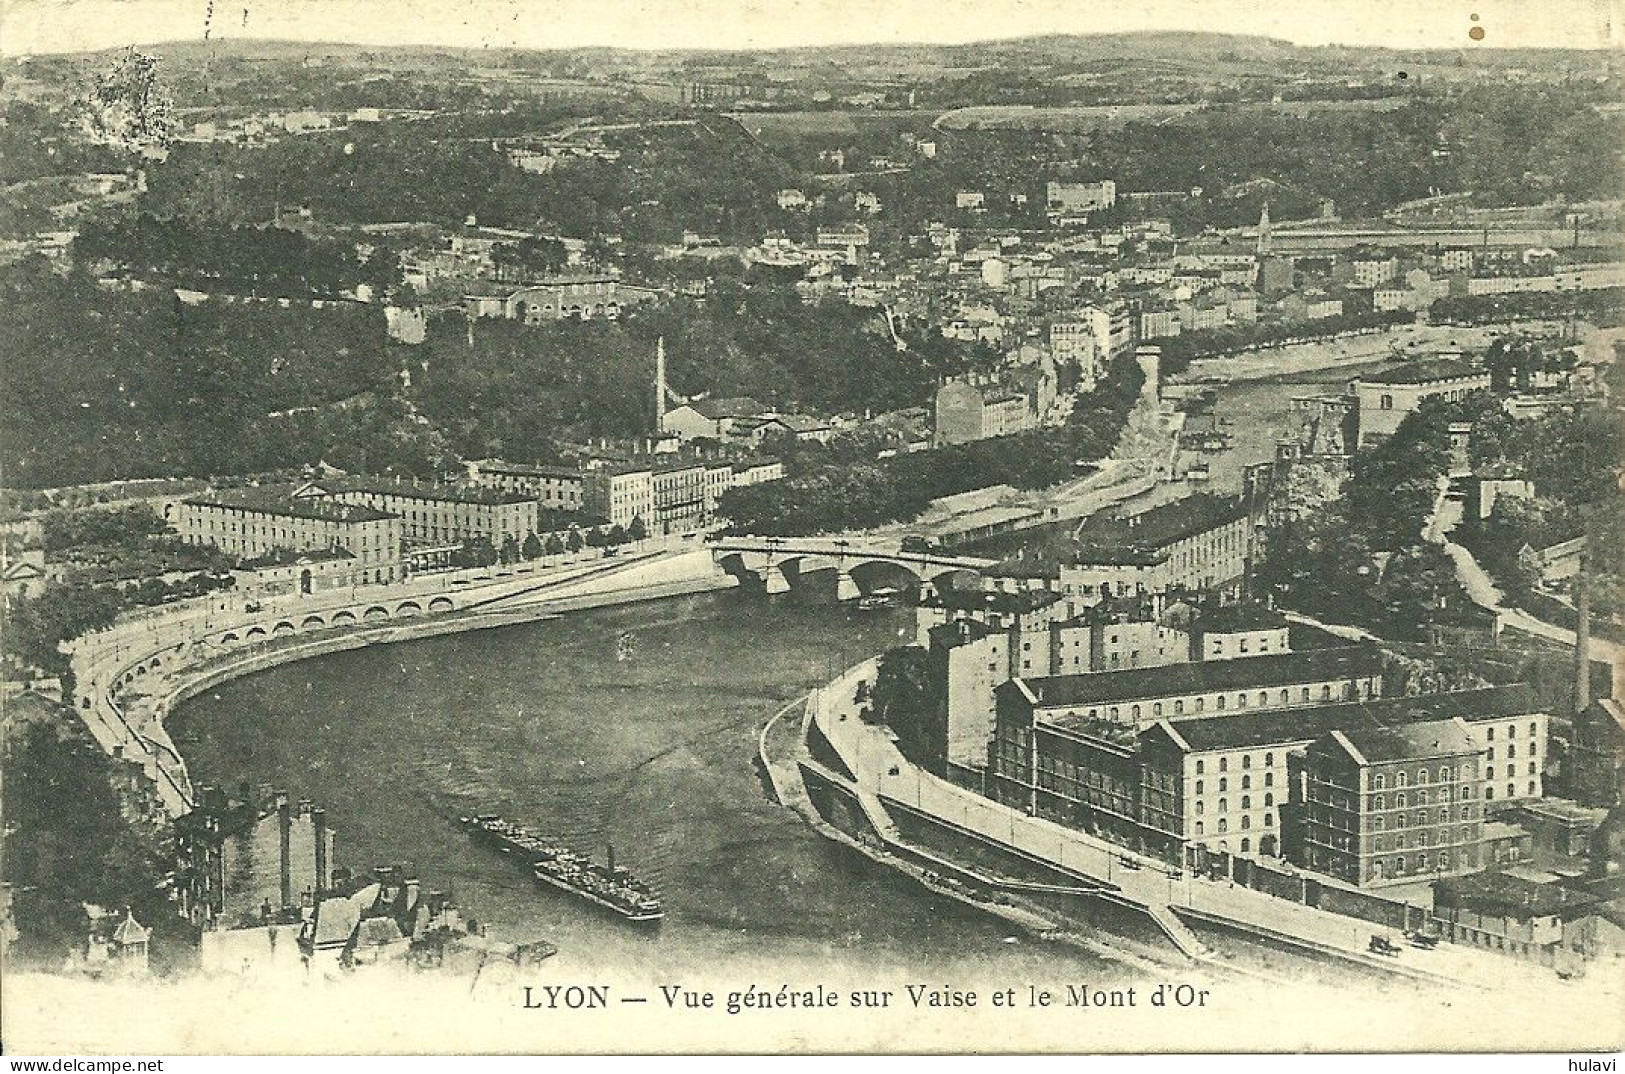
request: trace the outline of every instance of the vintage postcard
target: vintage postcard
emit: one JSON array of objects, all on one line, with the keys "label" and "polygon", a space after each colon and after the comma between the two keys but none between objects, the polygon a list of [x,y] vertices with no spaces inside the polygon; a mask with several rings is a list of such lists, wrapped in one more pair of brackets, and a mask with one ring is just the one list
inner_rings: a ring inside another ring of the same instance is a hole
[{"label": "vintage postcard", "polygon": [[1625,81],[1618,6],[1608,0],[1168,0],[1109,6],[1047,0],[15,0],[0,25],[0,1039],[13,1055],[756,1053],[1602,1052],[1625,1046],[1625,480]]}]

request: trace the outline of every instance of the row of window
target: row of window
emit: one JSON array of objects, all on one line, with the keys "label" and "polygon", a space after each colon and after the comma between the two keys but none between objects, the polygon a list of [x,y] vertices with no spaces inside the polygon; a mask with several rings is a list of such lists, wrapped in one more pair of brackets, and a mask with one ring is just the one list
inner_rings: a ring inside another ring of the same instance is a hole
[{"label": "row of window", "polygon": [[[1215,830],[1217,834],[1226,834],[1229,830],[1228,817],[1221,817],[1217,819]],[[1250,815],[1244,815],[1240,817],[1239,830],[1250,830],[1252,826]],[[1194,826],[1195,836],[1202,837],[1205,833],[1205,821],[1197,820]],[[1274,814],[1266,813],[1263,818],[1262,827],[1267,828],[1274,828]]]},{"label": "row of window", "polygon": [[[1413,798],[1404,792],[1395,793],[1391,806],[1395,809],[1404,809],[1411,805],[1428,805],[1430,799],[1428,790],[1417,790]],[[1388,809],[1386,794],[1375,794],[1370,796],[1370,807],[1374,812]],[[1447,804],[1453,797],[1451,786],[1447,785],[1438,789],[1436,793],[1436,801]],[[1462,784],[1455,796],[1463,800],[1475,797],[1473,784]]]},{"label": "row of window", "polygon": [[[1251,796],[1243,795],[1240,800],[1240,807],[1242,811],[1250,810],[1252,806]],[[1220,797],[1217,801],[1217,812],[1222,814],[1227,812],[1228,799]],[[1263,798],[1263,807],[1272,809],[1274,805],[1274,797],[1272,793],[1266,793]],[[1194,802],[1194,813],[1199,816],[1204,813],[1204,803],[1201,799]]]},{"label": "row of window", "polygon": [[[1459,779],[1477,779],[1477,766],[1475,762],[1467,762],[1459,767],[1447,765],[1440,766],[1437,771],[1437,782],[1446,783]],[[1432,779],[1429,768],[1421,767],[1416,770],[1415,783],[1419,785],[1426,785]],[[1411,780],[1407,772],[1401,771],[1394,774],[1394,788],[1403,788],[1408,786]],[[1379,791],[1385,789],[1386,779],[1383,773],[1379,772],[1372,775],[1371,788]]]},{"label": "row of window", "polygon": [[[1251,789],[1252,783],[1250,775],[1242,775],[1240,783],[1240,787],[1243,791]],[[1263,778],[1263,786],[1271,788],[1274,784],[1274,772],[1265,772]],[[1194,786],[1194,794],[1199,795],[1204,794],[1205,780],[1196,780]],[[1221,793],[1228,791],[1228,780],[1225,776],[1218,780],[1217,790]],[[1273,764],[1273,753],[1266,754],[1267,764]],[[1250,757],[1244,757],[1243,767],[1249,767],[1245,762],[1250,761]]]},{"label": "row of window", "polygon": [[[1274,751],[1268,751],[1263,754],[1262,763],[1265,768],[1274,767]],[[1217,770],[1222,773],[1228,771],[1229,756],[1220,756],[1217,760]],[[1253,758],[1251,754],[1242,754],[1240,758],[1240,767],[1245,770],[1251,768]],[[1195,772],[1199,775],[1204,774],[1204,759],[1199,757],[1195,762]]]}]

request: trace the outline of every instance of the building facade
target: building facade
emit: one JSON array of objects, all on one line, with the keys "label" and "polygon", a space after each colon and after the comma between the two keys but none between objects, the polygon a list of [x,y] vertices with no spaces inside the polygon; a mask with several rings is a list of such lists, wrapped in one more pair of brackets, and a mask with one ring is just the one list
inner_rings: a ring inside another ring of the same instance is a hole
[{"label": "building facade", "polygon": [[537,501],[523,493],[477,486],[448,486],[376,481],[346,481],[308,484],[295,492],[296,499],[326,499],[334,502],[362,506],[400,518],[402,536],[409,542],[434,546],[458,545],[483,539],[498,549],[507,541],[521,542],[538,527]]},{"label": "building facade", "polygon": [[1302,800],[1301,840],[1296,845],[1298,860],[1307,868],[1359,886],[1373,886],[1475,872],[1480,868],[1483,836],[1483,774],[1478,746],[1466,723],[1459,718],[1386,728],[1335,730],[1308,745],[1294,769]]},{"label": "building facade", "polygon": [[633,466],[605,467],[585,471],[583,487],[583,510],[591,516],[605,520],[608,524],[629,527],[635,519],[641,519],[646,529],[654,526],[654,476],[652,468]]},{"label": "building facade", "polygon": [[321,552],[340,548],[350,554],[361,582],[393,582],[402,576],[403,521],[396,515],[364,505],[337,501],[327,497],[295,497],[291,488],[217,491],[177,503],[169,519],[181,540],[193,544],[208,544],[246,561],[267,558],[286,552]]},{"label": "building facade", "polygon": [[1490,389],[1490,376],[1488,372],[1455,359],[1435,359],[1410,362],[1355,380],[1351,386],[1358,403],[1358,447],[1368,447],[1393,435],[1406,416],[1417,411],[1425,400],[1436,398],[1457,401],[1476,391]]},{"label": "building facade", "polygon": [[565,467],[553,467],[508,463],[498,460],[482,460],[469,465],[470,481],[474,484],[504,492],[519,494],[531,499],[544,509],[567,512],[576,512],[582,510],[585,479],[582,471]]}]

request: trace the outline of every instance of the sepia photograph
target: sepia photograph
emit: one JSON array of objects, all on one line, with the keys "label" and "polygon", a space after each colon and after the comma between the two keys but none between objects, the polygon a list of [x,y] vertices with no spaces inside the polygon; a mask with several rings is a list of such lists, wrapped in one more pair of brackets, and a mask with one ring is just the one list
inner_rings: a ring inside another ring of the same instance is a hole
[{"label": "sepia photograph", "polygon": [[23,1056],[1557,1053],[1550,1070],[1602,1071],[1625,1043],[1625,44],[1618,0],[1153,0],[1114,7],[1056,0],[12,0],[0,20],[0,1050],[17,1071]]}]

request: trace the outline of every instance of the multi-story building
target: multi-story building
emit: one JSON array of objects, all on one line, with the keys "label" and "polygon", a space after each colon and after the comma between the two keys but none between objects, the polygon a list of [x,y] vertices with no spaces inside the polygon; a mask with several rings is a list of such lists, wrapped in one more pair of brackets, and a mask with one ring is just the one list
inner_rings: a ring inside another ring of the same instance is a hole
[{"label": "multi-story building", "polygon": [[582,509],[584,474],[578,469],[509,463],[493,459],[474,462],[469,467],[470,481],[474,484],[506,492],[520,494],[532,499],[542,508],[573,513]]},{"label": "multi-story building", "polygon": [[1235,659],[1249,656],[1285,653],[1291,651],[1287,620],[1279,613],[1251,604],[1237,604],[1204,608],[1194,613],[1190,619],[1189,634],[1192,661]]},{"label": "multi-story building", "polygon": [[1143,310],[1139,315],[1138,329],[1140,338],[1145,339],[1165,338],[1180,335],[1184,329],[1178,308],[1159,308]]},{"label": "multi-story building", "polygon": [[644,527],[652,533],[655,525],[654,510],[654,476],[652,468],[633,464],[622,466],[606,466],[585,471],[582,502],[585,514],[604,520],[608,524],[629,527],[635,519],[641,519]]},{"label": "multi-story building", "polygon": [[[1183,716],[1169,712],[1138,733],[1122,722],[1123,698],[1117,720],[1102,700],[1088,706],[1044,707],[1058,696],[1040,681],[1016,678],[995,688],[995,723],[986,786],[992,796],[1068,823],[1081,824],[1177,861],[1200,865],[1204,855],[1279,856],[1290,853],[1302,863],[1325,872],[1329,858],[1312,865],[1301,854],[1308,784],[1294,776],[1308,747],[1338,732],[1348,736],[1458,721],[1466,728],[1467,750],[1480,789],[1474,800],[1473,823],[1498,806],[1487,794],[1488,746],[1515,727],[1525,756],[1517,763],[1542,765],[1547,719],[1527,687],[1515,686],[1426,695],[1239,710],[1233,702],[1223,714],[1191,715],[1194,706],[1187,697]],[[1382,804],[1367,803],[1376,810],[1411,810],[1419,804],[1413,773],[1402,797],[1394,797],[1394,776],[1385,774]],[[1130,753],[1138,770],[1138,813],[1127,812]],[[1261,665],[1262,657],[1227,660],[1226,672]],[[1391,854],[1396,843],[1387,839],[1369,844],[1372,854]],[[1101,788],[1109,788],[1107,814],[1097,817]],[[1539,781],[1517,785],[1519,793],[1540,793]],[[1437,805],[1437,793],[1429,788],[1427,806]],[[1240,693],[1257,700],[1251,685]],[[1397,830],[1386,815],[1387,832]]]},{"label": "multi-story building", "polygon": [[1235,592],[1246,575],[1251,528],[1244,505],[1237,499],[1200,494],[1167,503],[1126,519],[1097,515],[1087,520],[1077,532],[1068,562],[1061,565],[1059,577],[1062,590],[1074,593],[1164,593],[1174,589]]},{"label": "multi-story building", "polygon": [[1063,214],[1086,213],[1111,208],[1117,200],[1117,188],[1114,180],[1102,180],[1094,183],[1049,181],[1046,185],[1046,207],[1050,212]]},{"label": "multi-story building", "polygon": [[1476,391],[1490,389],[1490,376],[1488,372],[1458,359],[1441,358],[1408,362],[1355,380],[1350,387],[1358,402],[1358,447],[1370,446],[1392,435],[1406,416],[1417,411],[1425,400],[1436,398],[1457,401]]},{"label": "multi-story building", "polygon": [[1523,742],[1537,767],[1544,762],[1547,718],[1526,686],[1509,686],[1436,694],[1338,702],[1283,710],[1270,710],[1160,722],[1140,735],[1140,749],[1147,771],[1159,773],[1158,784],[1171,783],[1176,796],[1162,803],[1156,816],[1147,815],[1147,824],[1174,842],[1215,852],[1272,855],[1285,853],[1282,831],[1291,813],[1282,809],[1293,801],[1284,771],[1287,760],[1335,729],[1400,727],[1411,723],[1461,718],[1466,722],[1481,755],[1495,733],[1505,740],[1509,725],[1524,728]]},{"label": "multi-story building", "polygon": [[1301,837],[1294,836],[1296,856],[1305,867],[1353,884],[1371,886],[1473,872],[1479,870],[1483,837],[1483,775],[1478,745],[1466,722],[1459,718],[1378,728],[1336,729],[1310,743],[1290,771],[1301,792]]},{"label": "multi-story building", "polygon": [[1262,710],[1307,709],[1332,702],[1380,697],[1382,687],[1382,659],[1379,650],[1362,644],[1234,659],[1179,663],[1114,671],[1035,678],[1019,686],[1033,720],[1051,718],[1102,719],[1129,725],[1136,733],[1163,719],[1174,721],[1234,716]]},{"label": "multi-story building", "polygon": [[662,416],[661,431],[678,437],[683,440],[702,438],[721,440],[727,438],[739,422],[771,413],[773,409],[748,396],[698,400],[672,408]]},{"label": "multi-story building", "polygon": [[1038,589],[1010,592],[944,587],[920,600],[916,610],[917,642],[923,645],[933,629],[946,623],[967,621],[1001,632],[1015,630],[1030,636],[1044,632],[1052,626],[1070,620],[1085,608],[1084,602],[1052,590]]},{"label": "multi-story building", "polygon": [[1397,258],[1384,255],[1355,256],[1349,263],[1350,272],[1355,283],[1365,287],[1374,288],[1394,279],[1398,272],[1399,266]]},{"label": "multi-story building", "polygon": [[397,581],[402,572],[403,523],[399,516],[364,505],[337,501],[325,496],[296,496],[293,488],[281,486],[216,491],[183,500],[175,507],[170,520],[181,540],[194,544],[208,544],[240,559],[253,560],[284,552],[344,550],[354,560],[353,584]]},{"label": "multi-story building", "polygon": [[1474,265],[1474,252],[1469,248],[1450,248],[1441,252],[1439,259],[1442,268],[1450,272],[1470,272]]},{"label": "multi-story building", "polygon": [[707,465],[695,462],[665,465],[654,468],[651,475],[651,491],[653,499],[653,515],[649,522],[652,532],[667,534],[692,531],[700,528],[707,516]]},{"label": "multi-story building", "polygon": [[1036,427],[1037,418],[1027,396],[1011,392],[984,393],[981,389],[961,381],[952,381],[938,390],[935,400],[935,443],[939,446],[962,443],[1027,431]]},{"label": "multi-story building", "polygon": [[731,484],[736,487],[782,479],[785,474],[783,460],[773,459],[757,459],[734,463],[734,476]]},{"label": "multi-story building", "polygon": [[337,481],[311,482],[295,492],[296,498],[321,499],[367,507],[400,518],[402,535],[407,541],[439,547],[483,540],[498,548],[508,541],[521,542],[538,527],[537,501],[527,494],[480,486],[455,486],[345,479]]},{"label": "multi-story building", "polygon": [[724,462],[705,463],[704,494],[701,516],[707,521],[714,515],[722,494],[735,484],[736,472],[732,463]]},{"label": "multi-story building", "polygon": [[551,278],[498,295],[468,295],[464,297],[464,308],[471,318],[503,318],[533,323],[571,319],[585,320],[598,318],[617,319],[625,300],[619,292],[619,278],[611,275],[583,275]]},{"label": "multi-story building", "polygon": [[281,791],[263,808],[245,799],[231,801],[218,788],[203,786],[195,809],[175,821],[176,877],[182,912],[196,925],[224,924],[226,928],[246,923],[283,919],[315,904],[332,885],[333,831],[327,827],[324,812],[307,801],[293,802]]}]

